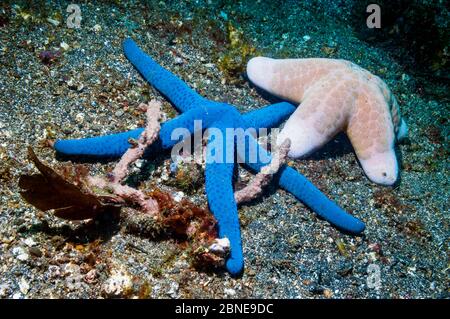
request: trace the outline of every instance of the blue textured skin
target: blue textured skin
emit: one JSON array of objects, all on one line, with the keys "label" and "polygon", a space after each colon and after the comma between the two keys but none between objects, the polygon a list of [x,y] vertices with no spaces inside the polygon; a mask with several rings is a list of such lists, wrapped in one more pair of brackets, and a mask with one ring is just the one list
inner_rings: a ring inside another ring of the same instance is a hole
[{"label": "blue textured skin", "polygon": [[[146,80],[167,97],[182,114],[176,118],[162,124],[158,143],[152,149],[153,153],[163,149],[168,149],[180,141],[171,139],[171,132],[177,128],[187,128],[192,134],[194,130],[194,120],[202,120],[202,128],[217,128],[226,137],[226,128],[270,128],[278,125],[288,117],[296,109],[293,105],[283,102],[272,105],[241,115],[234,106],[205,99],[188,87],[185,83],[168,71],[163,68],[141,50],[137,46],[132,40],[126,39],[123,45],[125,54]],[[229,238],[231,245],[231,254],[226,264],[227,269],[231,275],[239,275],[242,271],[244,266],[238,214],[232,184],[233,172],[235,163],[217,163],[212,160],[214,134],[208,139],[205,186],[209,206],[218,222],[219,236]],[[290,192],[320,216],[342,230],[356,234],[361,233],[365,227],[364,223],[344,211],[331,201],[303,176],[289,166],[283,166],[276,179],[280,187]],[[59,153],[70,155],[85,155],[99,157],[120,157],[129,147],[128,138],[138,138],[143,129],[136,129],[132,131],[105,136],[74,140],[57,140],[54,147]],[[254,171],[259,171],[270,159],[270,154],[260,147],[254,137],[246,136],[246,145],[243,149],[237,148],[238,156],[245,159],[245,164]],[[251,145],[259,152],[258,163],[250,163],[249,158],[252,149]],[[233,145],[229,144],[225,147],[235,147],[235,140],[231,139]]]}]

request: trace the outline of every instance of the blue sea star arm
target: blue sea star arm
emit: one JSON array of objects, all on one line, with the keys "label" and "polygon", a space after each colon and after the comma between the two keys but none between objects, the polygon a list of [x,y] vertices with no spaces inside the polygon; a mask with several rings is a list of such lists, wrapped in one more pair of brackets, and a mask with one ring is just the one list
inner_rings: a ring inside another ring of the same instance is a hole
[{"label": "blue sea star arm", "polygon": [[289,103],[285,102],[281,102],[270,105],[263,108],[248,112],[242,116],[246,123],[248,127],[254,128],[257,130],[261,128],[270,128],[279,126],[283,122],[295,111],[296,107]]},{"label": "blue sea star arm", "polygon": [[[55,150],[60,154],[82,156],[87,156],[103,158],[107,157],[112,158],[120,157],[130,146],[128,139],[137,139],[144,129],[140,128],[130,131],[103,136],[68,140],[57,140],[54,145]],[[295,109],[294,105],[284,102],[267,106],[247,113],[242,116],[246,119],[247,127],[253,127],[257,130],[260,128],[269,128],[277,126],[287,118]],[[194,119],[202,119],[202,125],[204,129],[209,123],[205,123],[202,113],[202,108],[196,108],[188,111],[177,117],[162,124],[160,138],[162,142],[161,146],[165,149],[177,144],[178,140],[171,140],[172,131],[177,128],[184,128],[193,133]],[[158,147],[153,147],[152,151],[158,151]]]},{"label": "blue sea star arm", "polygon": [[285,165],[281,170],[278,182],[281,187],[288,191],[300,200],[311,209],[324,219],[326,220],[340,229],[355,234],[359,234],[363,232],[365,228],[365,224],[361,221],[346,212],[327,197],[307,179],[297,171],[290,167]]},{"label": "blue sea star arm", "polygon": [[142,127],[130,131],[108,135],[88,138],[64,140],[57,140],[54,144],[54,148],[58,153],[68,155],[100,157],[98,158],[109,157],[120,157],[130,146],[129,139],[137,139],[143,131]]},{"label": "blue sea star arm", "polygon": [[[321,217],[340,229],[351,233],[358,234],[362,232],[365,228],[365,224],[358,219],[347,213],[327,197],[306,178],[298,172],[285,164],[280,170],[278,177],[278,182],[279,186],[288,191]],[[237,147],[238,155],[244,160],[246,165],[255,171],[259,171],[269,161],[270,155],[267,151],[262,148],[253,137],[246,136],[246,143],[245,148]],[[251,157],[251,152],[257,150],[257,161],[250,161]],[[241,153],[243,149],[245,150],[245,154]]]},{"label": "blue sea star arm", "polygon": [[126,39],[123,43],[123,47],[125,55],[147,81],[171,101],[178,110],[182,112],[186,111],[206,101],[206,100],[190,88],[189,88],[187,84],[170,72],[162,67],[157,63],[148,55],[139,48],[134,41],[130,39]]},{"label": "blue sea star arm", "polygon": [[[129,138],[137,139],[143,131],[142,127],[126,132],[118,133],[104,136],[69,140],[57,140],[54,145],[55,150],[59,153],[67,155],[76,155],[96,157],[120,157],[130,147]],[[163,149],[167,149],[179,142],[178,138],[172,139],[172,133],[177,129],[182,129],[187,130],[191,135],[194,131],[194,121],[198,119],[202,119],[206,125],[210,124],[212,116],[205,116],[204,111],[200,108],[195,108],[186,112],[181,115],[162,124],[157,145],[152,148],[153,152]]]},{"label": "blue sea star arm", "polygon": [[[225,237],[229,239],[231,248],[230,255],[226,262],[226,267],[232,276],[238,276],[243,270],[244,265],[240,229],[237,207],[234,197],[232,178],[233,178],[234,161],[230,162],[225,161],[226,154],[218,155],[213,152],[220,151],[220,147],[227,143],[225,136],[226,127],[231,127],[220,123],[216,123],[215,128],[219,130],[224,138],[223,141],[215,142],[213,147],[213,140],[221,136],[210,135],[207,146],[206,164],[205,173],[205,187],[208,199],[209,208],[214,215],[218,223],[218,234],[220,238]],[[233,150],[234,155],[234,147],[229,143],[221,150]]]}]

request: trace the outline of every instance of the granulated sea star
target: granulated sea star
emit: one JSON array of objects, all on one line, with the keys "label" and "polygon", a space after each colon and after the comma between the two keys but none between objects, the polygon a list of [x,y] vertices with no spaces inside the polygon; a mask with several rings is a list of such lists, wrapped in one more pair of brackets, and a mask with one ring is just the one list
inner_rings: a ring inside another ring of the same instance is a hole
[{"label": "granulated sea star", "polygon": [[380,184],[391,185],[396,182],[398,174],[398,166],[394,147],[395,141],[406,136],[407,132],[406,124],[401,117],[396,99],[385,83],[378,77],[348,61],[343,60],[312,58],[314,59],[274,59],[263,57],[255,57],[248,62],[247,73],[251,81],[265,90],[287,100],[301,104],[287,122],[278,137],[280,143],[288,136],[291,140],[290,157],[298,158],[309,154],[325,144],[339,132],[344,130],[348,135],[363,169],[370,180]]}]

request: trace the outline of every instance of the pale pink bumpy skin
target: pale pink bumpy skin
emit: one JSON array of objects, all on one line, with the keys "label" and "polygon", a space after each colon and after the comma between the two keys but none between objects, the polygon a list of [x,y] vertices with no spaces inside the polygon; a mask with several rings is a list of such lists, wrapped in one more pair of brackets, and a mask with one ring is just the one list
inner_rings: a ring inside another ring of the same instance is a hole
[{"label": "pale pink bumpy skin", "polygon": [[369,179],[378,184],[391,185],[396,182],[398,175],[398,164],[394,148],[395,141],[407,136],[407,125],[401,117],[396,99],[387,86],[381,79],[349,61],[317,58],[305,59],[274,59],[263,57],[256,57],[249,61],[247,67],[248,77],[254,84],[271,93],[284,99],[301,104],[288,120],[278,136],[279,145],[287,138],[291,139],[290,157],[297,158],[307,155],[322,146],[341,131],[345,131],[351,142],[362,167]]}]

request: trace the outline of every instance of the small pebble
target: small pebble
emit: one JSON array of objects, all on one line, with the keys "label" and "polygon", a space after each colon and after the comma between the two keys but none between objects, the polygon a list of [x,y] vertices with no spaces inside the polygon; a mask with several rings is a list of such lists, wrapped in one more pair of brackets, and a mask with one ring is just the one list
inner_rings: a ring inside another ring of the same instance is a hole
[{"label": "small pebble", "polygon": [[76,122],[80,124],[82,124],[84,121],[85,115],[82,113],[78,113],[75,118]]},{"label": "small pebble", "polygon": [[324,289],[323,294],[325,298],[330,298],[332,297],[333,293],[332,291],[328,289]]},{"label": "small pebble", "polygon": [[19,282],[18,284],[20,292],[24,295],[26,295],[28,292],[30,288],[30,286],[26,279],[23,277],[22,277]]},{"label": "small pebble", "polygon": [[176,298],[178,297],[179,285],[177,282],[174,281],[170,283],[170,289],[168,291],[168,295],[172,298]]},{"label": "small pebble", "polygon": [[28,254],[25,250],[24,248],[20,247],[14,247],[12,250],[13,255],[19,260],[21,261],[25,261],[29,259],[29,255]]},{"label": "small pebble", "polygon": [[138,168],[139,168],[139,169],[143,167],[145,161],[141,159],[138,160],[137,159],[134,165]]},{"label": "small pebble", "polygon": [[73,129],[69,127],[65,127],[63,128],[63,132],[65,135],[69,135],[73,133]]},{"label": "small pebble", "polygon": [[8,284],[0,284],[0,298],[3,298],[7,296],[9,292],[10,288]]},{"label": "small pebble", "polygon": [[48,268],[47,273],[50,279],[51,278],[55,278],[60,276],[61,274],[60,267],[55,265],[50,265]]},{"label": "small pebble", "polygon": [[233,289],[229,288],[225,288],[224,291],[225,294],[229,296],[234,296],[236,295],[236,291]]},{"label": "small pebble", "polygon": [[39,248],[35,247],[30,247],[29,249],[29,253],[33,256],[37,257],[41,257],[43,254],[41,250]]},{"label": "small pebble", "polygon": [[66,43],[65,42],[61,42],[60,47],[67,51],[68,49],[69,51],[70,46]]},{"label": "small pebble", "polygon": [[173,198],[176,202],[180,202],[183,198],[185,194],[181,191],[178,191],[180,192],[176,192],[173,196]]},{"label": "small pebble", "polygon": [[109,296],[120,296],[128,293],[132,288],[133,283],[132,278],[126,270],[124,266],[119,265],[114,267],[111,271],[111,275],[105,282],[102,287],[102,291]]},{"label": "small pebble", "polygon": [[35,246],[37,243],[30,237],[24,240],[24,244],[28,246],[29,247]]},{"label": "small pebble", "polygon": [[52,25],[57,26],[60,24],[60,21],[50,18],[47,18],[47,22],[51,23]]},{"label": "small pebble", "polygon": [[96,282],[97,274],[97,273],[96,269],[91,269],[85,276],[84,278],[87,283],[91,284]]},{"label": "small pebble", "polygon": [[93,30],[94,32],[98,32],[102,31],[102,27],[98,24],[96,24],[95,26],[94,24]]}]

